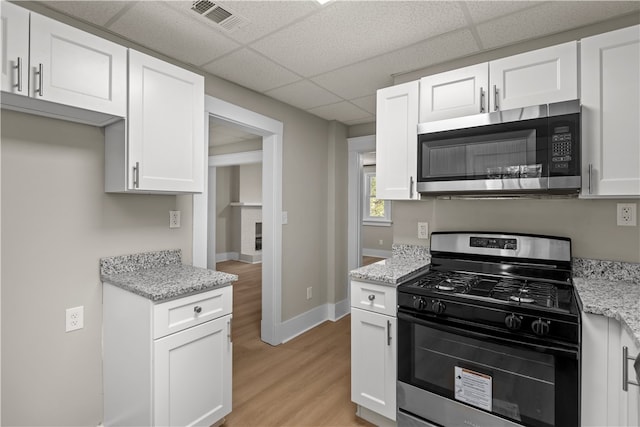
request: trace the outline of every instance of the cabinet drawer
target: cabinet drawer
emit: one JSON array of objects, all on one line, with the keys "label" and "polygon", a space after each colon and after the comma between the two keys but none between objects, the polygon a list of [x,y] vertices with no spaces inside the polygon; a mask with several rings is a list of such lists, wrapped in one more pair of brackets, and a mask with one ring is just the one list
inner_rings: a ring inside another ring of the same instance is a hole
[{"label": "cabinet drawer", "polygon": [[396,317],[397,307],[396,287],[353,281],[351,283],[351,306],[354,307],[391,316]]},{"label": "cabinet drawer", "polygon": [[228,286],[221,289],[217,289],[194,295],[158,304],[154,306],[154,339],[162,337],[211,320],[223,316],[232,312],[232,287]]}]

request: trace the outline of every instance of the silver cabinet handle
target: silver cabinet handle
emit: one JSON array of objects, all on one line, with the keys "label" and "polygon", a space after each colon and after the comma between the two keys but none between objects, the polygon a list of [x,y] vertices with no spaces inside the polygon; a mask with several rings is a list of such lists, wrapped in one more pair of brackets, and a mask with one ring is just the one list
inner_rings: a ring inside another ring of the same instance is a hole
[{"label": "silver cabinet handle", "polygon": [[17,62],[15,67],[17,70],[17,81],[16,85],[17,89],[18,92],[22,92],[22,61],[21,57],[17,57]]},{"label": "silver cabinet handle", "polygon": [[200,314],[202,312],[202,308],[200,306],[196,306],[194,307],[194,311],[196,314]]},{"label": "silver cabinet handle", "polygon": [[497,111],[499,110],[499,106],[498,97],[499,99],[498,93],[499,91],[496,85],[493,86],[494,96],[494,110]]},{"label": "silver cabinet handle", "polygon": [[43,65],[41,62],[38,66],[38,71],[35,72],[38,76],[38,85],[37,94],[42,97],[43,95]]},{"label": "silver cabinet handle", "polygon": [[136,162],[134,167],[133,168],[133,187],[135,188],[139,188],[139,162]]},{"label": "silver cabinet handle", "polygon": [[409,190],[410,194],[409,195],[411,199],[413,198],[413,194],[414,190],[413,191],[414,185],[414,180],[412,176],[410,176],[410,185]]},{"label": "silver cabinet handle", "polygon": [[231,325],[232,319],[229,319],[227,323],[227,336],[230,343],[231,341],[231,335],[232,323]]},{"label": "silver cabinet handle", "polygon": [[387,345],[390,346],[391,344],[391,323],[388,319],[387,321]]},{"label": "silver cabinet handle", "polygon": [[592,192],[592,179],[593,165],[590,163],[588,167],[588,191],[590,195]]},{"label": "silver cabinet handle", "polygon": [[375,295],[374,294],[370,294],[368,297],[369,302],[370,301],[374,301],[375,297]]},{"label": "silver cabinet handle", "polygon": [[484,113],[485,111],[485,92],[483,88],[481,86],[480,91],[480,113]]},{"label": "silver cabinet handle", "polygon": [[622,351],[623,360],[622,383],[622,387],[624,392],[628,391],[628,384],[634,385],[640,387],[640,383],[628,379],[628,361],[630,360],[634,362],[635,358],[628,356],[628,347],[623,346]]}]

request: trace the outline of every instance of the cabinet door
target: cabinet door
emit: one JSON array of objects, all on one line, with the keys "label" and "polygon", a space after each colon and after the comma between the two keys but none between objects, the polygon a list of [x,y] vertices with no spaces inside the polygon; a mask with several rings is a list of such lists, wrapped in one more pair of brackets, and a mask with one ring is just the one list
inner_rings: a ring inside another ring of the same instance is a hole
[{"label": "cabinet door", "polygon": [[504,110],[576,99],[578,99],[577,42],[573,41],[559,45],[533,51],[489,62],[490,94],[491,111]]},{"label": "cabinet door", "polygon": [[[620,407],[620,425],[627,426],[636,426],[640,425],[640,387],[634,384],[627,383],[627,390],[621,390]],[[620,343],[622,347],[627,347],[628,351],[628,356],[634,358],[640,354],[640,346],[638,346],[629,332],[624,326],[622,326]],[[632,360],[625,360],[622,362],[627,364],[627,379],[636,382],[636,376]],[[619,348],[617,353],[619,357],[622,348]]]},{"label": "cabinet door", "polygon": [[396,420],[396,333],[397,323],[396,318],[353,308],[351,314],[351,397],[352,401],[392,420]]},{"label": "cabinet door", "polygon": [[1,63],[1,90],[7,92],[27,96],[28,92],[29,44],[29,11],[3,0],[0,4],[0,37]]},{"label": "cabinet door", "polygon": [[30,67],[30,97],[122,117],[126,117],[126,48],[96,36],[37,14],[31,12]]},{"label": "cabinet door", "polygon": [[610,417],[608,413],[608,398],[615,400],[615,396],[609,396],[608,390],[609,386],[608,381],[608,356],[609,318],[601,315],[582,313],[582,332],[581,391],[582,398],[581,409],[581,426],[586,427],[590,426],[597,427],[607,426]]},{"label": "cabinet door", "polygon": [[414,81],[378,90],[377,95],[376,144],[376,162],[377,198],[382,199],[406,200],[419,198],[416,188],[417,160],[417,132],[419,101],[419,81]]},{"label": "cabinet door", "polygon": [[581,64],[583,183],[582,196],[625,196],[638,197],[640,193],[640,127],[637,122],[640,115],[640,45],[640,25],[586,38],[581,41]]},{"label": "cabinet door", "polygon": [[129,101],[128,134],[129,172],[128,188],[132,190],[180,192],[202,192],[203,187],[205,146],[204,141],[204,77],[144,54],[129,50]]},{"label": "cabinet door", "polygon": [[487,63],[479,64],[434,75],[425,77],[420,80],[420,123],[437,120],[464,116],[487,112],[488,105],[487,96],[489,67]]},{"label": "cabinet door", "polygon": [[171,335],[155,341],[154,346],[154,426],[209,426],[220,420],[231,411],[231,371],[232,367],[231,314]]}]

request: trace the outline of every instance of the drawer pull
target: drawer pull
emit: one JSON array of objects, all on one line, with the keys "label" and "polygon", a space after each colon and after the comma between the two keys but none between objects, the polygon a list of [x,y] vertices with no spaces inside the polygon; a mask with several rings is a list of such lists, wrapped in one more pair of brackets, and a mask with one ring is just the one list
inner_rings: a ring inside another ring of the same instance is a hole
[{"label": "drawer pull", "polygon": [[202,308],[200,306],[196,306],[194,307],[194,311],[196,314],[200,314],[202,312]]},{"label": "drawer pull", "polygon": [[370,301],[374,301],[375,297],[375,295],[374,294],[370,294],[368,297],[369,302]]}]

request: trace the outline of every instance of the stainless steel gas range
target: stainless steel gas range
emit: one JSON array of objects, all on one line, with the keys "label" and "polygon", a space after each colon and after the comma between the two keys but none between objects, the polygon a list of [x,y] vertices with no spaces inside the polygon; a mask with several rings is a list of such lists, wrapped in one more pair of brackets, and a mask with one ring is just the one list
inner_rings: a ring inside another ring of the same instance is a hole
[{"label": "stainless steel gas range", "polygon": [[432,267],[425,274],[398,287],[398,347],[397,420],[399,426],[472,426],[497,427],[501,426],[562,427],[579,426],[580,402],[580,316],[578,300],[571,278],[571,242],[567,238],[518,234],[456,232],[452,233],[433,233],[431,237]]}]

